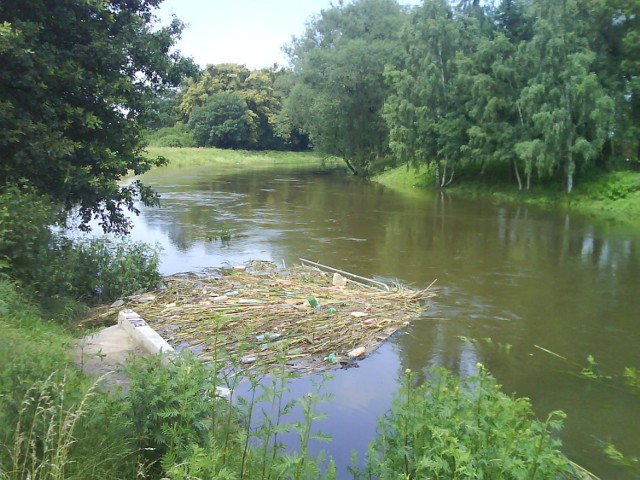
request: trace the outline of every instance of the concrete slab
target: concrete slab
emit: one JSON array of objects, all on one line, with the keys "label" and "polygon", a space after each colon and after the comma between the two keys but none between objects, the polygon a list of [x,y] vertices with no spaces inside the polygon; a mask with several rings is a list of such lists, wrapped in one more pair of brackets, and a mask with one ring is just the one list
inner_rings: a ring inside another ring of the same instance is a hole
[{"label": "concrete slab", "polygon": [[114,325],[94,334],[85,337],[77,341],[73,352],[75,361],[79,368],[86,374],[96,378],[106,373],[111,372],[103,381],[104,388],[111,389],[120,386],[126,389],[128,385],[128,380],[122,369],[131,355],[146,356],[151,355],[135,341],[131,337],[125,330],[118,325]]},{"label": "concrete slab", "polygon": [[[102,381],[102,386],[107,389],[113,389],[119,386],[126,390],[130,384],[123,368],[132,355],[140,356],[163,355],[163,361],[168,361],[175,356],[175,350],[151,327],[134,311],[127,309],[120,312],[117,325],[112,326],[77,341],[74,350],[75,361],[81,370],[86,374],[96,378],[109,373]],[[216,387],[218,396],[229,399],[231,392],[225,387]]]}]

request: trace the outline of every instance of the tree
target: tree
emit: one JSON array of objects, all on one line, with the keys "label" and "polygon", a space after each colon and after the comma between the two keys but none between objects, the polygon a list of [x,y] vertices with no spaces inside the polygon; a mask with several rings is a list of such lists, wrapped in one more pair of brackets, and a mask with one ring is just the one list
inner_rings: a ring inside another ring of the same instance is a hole
[{"label": "tree", "polygon": [[499,5],[495,14],[497,24],[504,34],[515,44],[520,41],[525,40],[530,40],[533,35],[533,23],[532,19],[526,16],[526,9],[531,0],[502,0]]},{"label": "tree", "polygon": [[324,11],[311,23],[302,37],[294,40],[289,49],[289,55],[297,81],[285,103],[285,115],[304,132],[308,134],[315,148],[325,153],[342,157],[353,174],[361,176],[368,176],[370,164],[387,152],[388,130],[381,113],[388,91],[384,76],[385,66],[397,64],[399,45],[398,33],[406,17],[403,10],[395,0],[360,0],[348,5],[340,4]]},{"label": "tree", "polygon": [[87,0],[52,2],[41,0],[3,0],[0,4],[0,155],[0,183],[6,185],[27,182],[67,210],[77,208],[85,229],[92,218],[98,218],[104,230],[127,231],[128,224],[123,210],[137,211],[134,203],[139,196],[148,205],[156,200],[154,193],[139,182],[118,186],[118,180],[129,172],[140,174],[163,161],[143,156],[142,128],[150,98],[166,86],[179,82],[183,63],[178,53],[168,53],[183,28],[177,19],[168,27],[154,30],[152,12],[162,0]]},{"label": "tree", "polygon": [[622,86],[621,90],[622,94],[619,103],[621,112],[619,125],[620,135],[624,149],[623,153],[624,159],[635,163],[636,167],[640,165],[640,0],[624,0],[621,15],[615,17],[614,22],[621,22],[624,29],[624,35],[622,39],[622,58],[620,64],[621,82]]},{"label": "tree", "polygon": [[[517,43],[511,43],[503,31],[498,31],[490,38],[479,39],[477,50],[470,56],[458,62],[460,88],[467,90],[472,94],[467,108],[471,125],[468,130],[468,146],[465,152],[471,162],[479,163],[483,172],[488,165],[495,166],[511,165],[519,188],[523,188],[515,146],[526,134],[519,101],[520,94],[527,81],[526,72],[517,55]],[[525,164],[526,186],[530,187],[531,165]]]},{"label": "tree", "polygon": [[248,109],[249,128],[253,132],[251,142],[244,144],[244,148],[261,149],[281,149],[287,146],[288,133],[281,130],[278,126],[278,116],[281,112],[284,94],[276,87],[276,80],[286,73],[281,69],[275,67],[251,71],[243,65],[233,64],[220,64],[218,65],[208,65],[198,80],[188,80],[183,86],[183,90],[180,96],[180,108],[185,119],[190,123],[190,117],[196,108],[204,106],[208,101],[210,97],[223,93],[233,93],[244,101]]},{"label": "tree", "polygon": [[523,45],[523,54],[532,59],[533,75],[521,93],[519,101],[530,127],[531,137],[516,144],[515,149],[519,157],[535,167],[540,176],[562,175],[566,179],[566,193],[572,192],[575,172],[580,168],[589,166],[601,153],[604,142],[611,132],[614,104],[602,87],[596,74],[589,69],[595,57],[582,38],[580,22],[576,22],[577,10],[576,0],[539,0],[532,5],[531,14],[536,19],[532,41]]},{"label": "tree", "polygon": [[[392,93],[385,104],[385,115],[390,131],[390,148],[398,159],[415,165],[434,163],[436,171],[436,186],[441,187],[452,182],[456,160],[460,157],[461,149],[467,142],[467,121],[463,106],[468,93],[457,88],[456,77],[456,56],[466,53],[469,35],[476,41],[479,34],[473,19],[469,17],[454,18],[454,13],[446,0],[426,0],[421,7],[414,10],[411,21],[403,31],[403,62],[400,68],[388,71],[387,78],[392,87]],[[446,174],[449,168],[450,175],[448,179]]]},{"label": "tree", "polygon": [[189,118],[188,127],[192,133],[197,145],[204,147],[235,148],[246,148],[255,144],[256,134],[250,111],[245,101],[236,93],[223,92],[209,96],[205,105],[194,108]]}]

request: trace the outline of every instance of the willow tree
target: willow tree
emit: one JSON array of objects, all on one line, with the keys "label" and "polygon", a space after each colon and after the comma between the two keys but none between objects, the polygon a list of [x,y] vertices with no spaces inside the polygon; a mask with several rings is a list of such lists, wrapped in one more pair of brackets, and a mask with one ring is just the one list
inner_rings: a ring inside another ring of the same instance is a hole
[{"label": "willow tree", "polygon": [[601,85],[597,75],[590,68],[595,57],[583,38],[581,22],[577,20],[578,14],[576,0],[537,0],[532,3],[530,14],[535,19],[533,40],[522,45],[522,55],[528,58],[532,66],[531,77],[519,98],[525,120],[528,124],[530,137],[514,145],[518,156],[533,167],[541,177],[560,175],[565,178],[566,191],[570,193],[573,188],[575,174],[578,169],[588,167],[601,153],[604,142],[611,132],[614,104]]},{"label": "willow tree", "polygon": [[522,174],[525,174],[526,188],[530,186],[531,164],[520,161],[515,151],[515,145],[523,140],[527,134],[519,100],[520,93],[526,82],[526,64],[519,63],[520,59],[517,54],[517,45],[510,41],[503,31],[498,31],[490,38],[481,38],[478,42],[477,50],[470,56],[458,59],[458,84],[470,92],[471,98],[467,104],[470,121],[468,132],[469,141],[465,151],[469,162],[479,163],[483,172],[487,166],[510,166],[520,190],[523,188]]},{"label": "willow tree", "polygon": [[[385,105],[385,117],[390,130],[390,147],[397,159],[416,165],[435,163],[437,186],[444,186],[452,181],[455,164],[461,153],[461,149],[466,143],[467,120],[462,108],[466,94],[457,88],[455,60],[457,55],[465,50],[467,35],[475,36],[477,32],[469,18],[456,20],[452,9],[446,0],[426,0],[421,7],[414,10],[410,21],[402,33],[403,56],[400,68],[387,70],[387,78],[392,91]],[[463,25],[468,28],[468,32],[463,32]]]}]

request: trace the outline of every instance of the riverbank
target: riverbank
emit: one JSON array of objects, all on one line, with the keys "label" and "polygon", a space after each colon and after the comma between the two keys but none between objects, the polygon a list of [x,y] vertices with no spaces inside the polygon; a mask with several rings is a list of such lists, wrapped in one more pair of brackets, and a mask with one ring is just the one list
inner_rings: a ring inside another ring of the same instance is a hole
[{"label": "riverbank", "polygon": [[171,166],[201,166],[212,165],[224,167],[241,165],[241,166],[254,168],[280,166],[336,168],[343,165],[342,161],[335,157],[329,157],[313,151],[300,152],[280,151],[259,151],[237,150],[210,148],[182,148],[149,146],[146,153],[152,157],[162,156],[166,158]]},{"label": "riverbank", "polygon": [[[480,179],[463,178],[445,190],[452,194],[468,197],[485,197],[499,203],[520,203],[555,209],[559,208],[613,221],[630,224],[637,224],[640,219],[640,172],[621,171],[605,173],[597,177],[579,179],[573,192],[568,196],[563,190],[562,185],[536,186],[527,191],[519,191],[515,185],[500,183],[496,184]],[[434,188],[433,173],[427,169],[420,171],[403,166],[390,169],[373,177],[373,181],[392,188],[411,192],[428,190]]]}]

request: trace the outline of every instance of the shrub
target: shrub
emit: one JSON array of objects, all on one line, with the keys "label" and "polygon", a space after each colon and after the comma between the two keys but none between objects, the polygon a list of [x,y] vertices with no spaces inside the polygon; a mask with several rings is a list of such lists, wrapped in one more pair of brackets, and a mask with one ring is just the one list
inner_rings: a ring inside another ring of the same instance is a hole
[{"label": "shrub", "polygon": [[126,400],[137,439],[141,442],[143,448],[153,447],[161,455],[171,450],[191,444],[206,444],[207,437],[206,433],[210,425],[208,419],[213,405],[211,391],[207,387],[207,372],[205,367],[199,362],[186,356],[178,356],[165,366],[160,357],[137,359],[128,370],[131,384]]},{"label": "shrub", "polygon": [[47,247],[52,235],[49,227],[56,219],[56,209],[47,198],[40,195],[27,186],[9,186],[0,190],[0,271],[10,272],[12,277],[24,281],[29,282],[34,280],[33,275],[36,260]]},{"label": "shrub", "polygon": [[544,423],[536,420],[528,400],[524,398],[513,398],[502,393],[494,378],[481,367],[477,375],[461,381],[445,369],[437,368],[427,372],[428,380],[420,386],[415,385],[415,376],[408,370],[404,378],[404,385],[396,397],[389,413],[380,421],[378,435],[371,445],[367,462],[367,478],[392,479],[402,478],[537,479],[562,478],[569,470],[569,462],[558,449],[560,443],[550,432],[560,430],[563,412],[552,412]]},{"label": "shrub", "polygon": [[148,139],[150,144],[157,147],[174,147],[178,148],[195,147],[196,145],[195,141],[191,133],[187,129],[186,124],[179,122],[172,127],[166,127],[150,133]]},{"label": "shrub", "polygon": [[53,301],[70,297],[85,301],[109,301],[119,297],[128,295],[140,290],[148,290],[154,288],[161,279],[158,270],[159,250],[141,242],[133,242],[126,240],[115,240],[103,237],[82,241],[74,241],[60,236],[53,242],[38,266],[39,294]]}]

